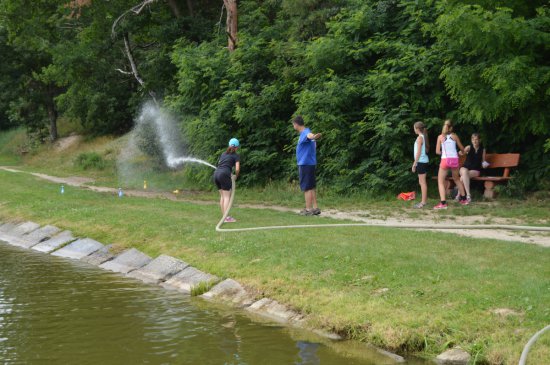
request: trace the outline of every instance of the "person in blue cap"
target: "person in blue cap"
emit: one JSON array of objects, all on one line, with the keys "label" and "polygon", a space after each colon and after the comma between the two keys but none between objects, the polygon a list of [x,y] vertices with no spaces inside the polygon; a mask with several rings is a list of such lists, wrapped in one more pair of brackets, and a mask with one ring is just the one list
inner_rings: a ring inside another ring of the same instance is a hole
[{"label": "person in blue cap", "polygon": [[[232,185],[232,181],[231,176],[234,167],[236,178],[239,176],[240,170],[240,156],[236,153],[240,145],[239,140],[235,138],[231,138],[228,144],[227,150],[220,156],[214,175],[214,181],[220,193],[220,206],[223,216],[229,207]],[[233,217],[227,216],[224,222],[237,222]]]},{"label": "person in blue cap", "polygon": [[297,163],[299,172],[299,181],[301,190],[304,192],[306,208],[299,213],[302,215],[310,216],[322,214],[317,204],[316,191],[316,178],[315,173],[317,161],[316,158],[316,141],[321,137],[321,133],[313,134],[309,128],[305,127],[303,118],[297,115],[293,120],[293,128],[300,134],[296,150]]}]

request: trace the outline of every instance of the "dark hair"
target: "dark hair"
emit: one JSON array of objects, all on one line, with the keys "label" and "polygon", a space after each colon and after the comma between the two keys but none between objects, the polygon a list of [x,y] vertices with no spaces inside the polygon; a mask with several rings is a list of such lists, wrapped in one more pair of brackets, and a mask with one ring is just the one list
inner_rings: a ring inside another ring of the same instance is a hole
[{"label": "dark hair", "polygon": [[477,138],[481,139],[480,136],[480,134],[476,132],[474,133],[472,133],[471,138],[477,137]]},{"label": "dark hair", "polygon": [[226,151],[226,153],[231,154],[236,153],[238,147],[230,146],[229,146]]},{"label": "dark hair", "polygon": [[300,116],[296,116],[293,120],[293,123],[300,126],[304,126],[304,121],[302,117],[302,116],[298,115]]}]

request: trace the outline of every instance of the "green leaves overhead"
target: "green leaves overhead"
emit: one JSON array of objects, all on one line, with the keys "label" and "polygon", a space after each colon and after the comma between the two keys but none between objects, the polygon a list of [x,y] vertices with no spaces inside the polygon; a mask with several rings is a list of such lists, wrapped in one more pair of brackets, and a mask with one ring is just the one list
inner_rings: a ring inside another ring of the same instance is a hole
[{"label": "green leaves overhead", "polygon": [[[133,76],[119,72],[131,70],[120,37],[111,38],[111,25],[118,16],[137,4],[133,1],[93,1],[73,16],[65,1],[50,0],[38,2],[0,0],[0,14],[5,24],[0,30],[0,58],[6,66],[0,70],[0,128],[15,124],[44,125],[47,120],[47,95],[54,95],[55,106],[67,116],[79,119],[89,133],[125,133],[131,126],[134,114],[150,90],[163,97],[165,104],[180,116],[182,131],[193,155],[215,161],[230,137],[237,136],[243,143],[243,183],[260,184],[273,179],[295,180],[294,146],[296,137],[289,120],[302,113],[309,127],[324,134],[318,146],[320,180],[337,191],[396,191],[415,186],[416,177],[409,172],[413,140],[412,124],[421,119],[428,127],[432,142],[440,131],[443,119],[453,117],[462,140],[468,142],[470,133],[479,131],[489,151],[522,153],[520,177],[531,180],[524,185],[535,188],[550,175],[549,135],[550,75],[550,11],[545,1],[477,0],[466,1],[444,0],[243,0],[239,2],[239,45],[229,54],[220,0],[156,1],[139,15],[129,14],[118,26],[118,32],[128,32],[134,58],[145,86],[138,85]],[[431,151],[432,173],[436,171],[437,159]]]}]

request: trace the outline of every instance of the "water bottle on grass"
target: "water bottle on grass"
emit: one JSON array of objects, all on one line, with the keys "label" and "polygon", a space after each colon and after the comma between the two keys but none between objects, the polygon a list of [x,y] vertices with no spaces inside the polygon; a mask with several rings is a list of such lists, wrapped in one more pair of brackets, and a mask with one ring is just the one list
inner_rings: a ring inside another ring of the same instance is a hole
[{"label": "water bottle on grass", "polygon": [[60,193],[63,194],[64,194],[65,188],[64,190],[64,185],[62,185],[61,188]]},{"label": "water bottle on grass", "polygon": [[119,187],[118,192],[118,197],[121,198],[122,198],[124,194],[121,187],[120,189]]}]

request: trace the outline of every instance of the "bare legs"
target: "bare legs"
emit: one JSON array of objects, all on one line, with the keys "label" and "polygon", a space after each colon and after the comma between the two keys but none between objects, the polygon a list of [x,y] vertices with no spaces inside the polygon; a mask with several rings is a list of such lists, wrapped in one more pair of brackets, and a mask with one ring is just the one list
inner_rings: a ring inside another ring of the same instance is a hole
[{"label": "bare legs", "polygon": [[[447,176],[447,169],[440,167],[438,173],[438,187],[441,201],[446,201],[446,184],[445,180]],[[452,169],[452,177],[457,187],[458,187],[460,196],[464,196],[465,194],[464,186],[461,182],[458,169]]]},{"label": "bare legs", "polygon": [[306,206],[306,210],[310,211],[310,210],[318,208],[316,196],[316,189],[311,189],[304,192]]},{"label": "bare legs", "polygon": [[427,191],[428,189],[427,182],[426,178],[427,174],[419,174],[418,177],[419,183],[421,190],[422,198],[421,203],[425,205],[427,202]]},{"label": "bare legs", "polygon": [[222,214],[222,215],[225,214],[225,213],[229,207],[230,198],[231,194],[231,191],[223,190],[219,189],[220,195],[220,206]]},{"label": "bare legs", "polygon": [[478,177],[480,174],[480,172],[476,170],[469,170],[466,168],[462,167],[460,170],[460,178],[463,183],[465,191],[467,196],[470,196],[470,179],[473,177]]}]

